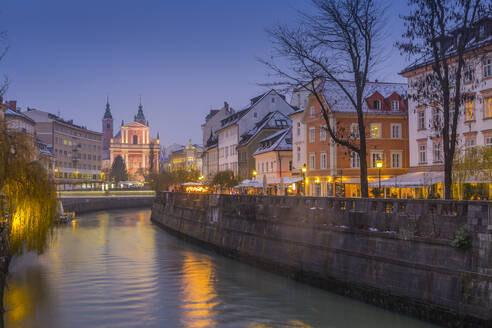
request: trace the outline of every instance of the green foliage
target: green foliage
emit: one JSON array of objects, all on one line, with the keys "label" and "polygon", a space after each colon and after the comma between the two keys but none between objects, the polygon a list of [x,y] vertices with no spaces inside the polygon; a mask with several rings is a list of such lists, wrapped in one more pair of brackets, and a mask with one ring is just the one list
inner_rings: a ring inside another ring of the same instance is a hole
[{"label": "green foliage", "polygon": [[465,249],[471,246],[471,238],[469,233],[467,230],[466,225],[463,225],[456,233],[455,239],[451,244],[453,247],[458,248]]},{"label": "green foliage", "polygon": [[1,214],[7,214],[9,225],[9,247],[10,255],[20,255],[24,250],[42,253],[50,242],[52,235],[57,206],[56,192],[53,180],[42,166],[36,160],[37,151],[33,138],[24,134],[7,130],[3,122],[0,131],[0,189],[4,196],[6,202],[2,202]]},{"label": "green foliage", "polygon": [[118,155],[114,160],[111,169],[110,174],[110,178],[111,180],[116,182],[123,181],[127,181],[128,179],[128,174],[125,163],[124,162],[122,157]]},{"label": "green foliage", "polygon": [[217,187],[226,188],[231,188],[239,184],[240,183],[240,179],[238,176],[234,176],[234,172],[229,170],[225,171],[221,171],[216,174],[212,180],[210,184]]},{"label": "green foliage", "polygon": [[147,179],[152,189],[157,191],[168,190],[171,185],[177,185],[188,182],[197,182],[200,176],[200,172],[193,168],[178,168],[171,171],[162,170],[158,173],[154,172],[149,173]]}]

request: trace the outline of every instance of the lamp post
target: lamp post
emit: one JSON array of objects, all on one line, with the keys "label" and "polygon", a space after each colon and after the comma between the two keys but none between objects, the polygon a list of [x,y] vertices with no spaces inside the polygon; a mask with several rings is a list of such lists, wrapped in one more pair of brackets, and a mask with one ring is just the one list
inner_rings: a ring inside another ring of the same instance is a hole
[{"label": "lamp post", "polygon": [[305,175],[307,171],[307,169],[306,164],[304,164],[301,169],[302,175],[302,189],[301,191],[303,196],[305,193]]},{"label": "lamp post", "polygon": [[258,171],[254,170],[252,172],[253,180],[256,180],[257,172]]},{"label": "lamp post", "polygon": [[376,163],[376,167],[378,168],[379,184],[379,198],[381,195],[381,170],[383,166],[383,162],[380,160],[379,159]]}]

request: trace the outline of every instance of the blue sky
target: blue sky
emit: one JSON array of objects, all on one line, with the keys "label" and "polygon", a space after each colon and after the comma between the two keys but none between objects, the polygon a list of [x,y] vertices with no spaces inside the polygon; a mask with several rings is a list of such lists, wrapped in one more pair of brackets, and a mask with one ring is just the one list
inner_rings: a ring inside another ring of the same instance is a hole
[{"label": "blue sky", "polygon": [[[17,101],[24,110],[27,106],[49,111],[100,132],[107,95],[110,100],[115,126],[119,126],[121,120],[130,121],[137,112],[138,99],[141,94],[145,114],[150,123],[152,136],[160,132],[161,144],[186,143],[190,138],[197,143],[201,142],[201,124],[210,107],[219,108],[225,100],[235,108],[243,107],[253,97],[265,91],[257,84],[269,80],[267,69],[257,61],[258,57],[267,58],[272,49],[265,29],[277,23],[292,24],[296,18],[296,10],[306,3],[300,0],[193,0],[168,1],[159,0],[4,0],[0,12],[0,28],[8,31],[9,52],[0,65],[0,73],[7,75],[12,82],[5,98]],[[405,61],[393,47],[394,41],[400,36],[403,25],[398,16],[406,11],[406,0],[392,1],[388,13],[389,38],[385,47],[391,54],[375,77],[389,81],[404,81],[396,74],[405,65]]]}]

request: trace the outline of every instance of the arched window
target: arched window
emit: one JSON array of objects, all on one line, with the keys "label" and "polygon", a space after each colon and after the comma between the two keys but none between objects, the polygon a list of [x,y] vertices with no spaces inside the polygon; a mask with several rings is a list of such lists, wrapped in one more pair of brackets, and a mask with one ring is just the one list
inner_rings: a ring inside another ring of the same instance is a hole
[{"label": "arched window", "polygon": [[138,144],[138,137],[139,136],[135,135],[133,137],[133,144]]}]

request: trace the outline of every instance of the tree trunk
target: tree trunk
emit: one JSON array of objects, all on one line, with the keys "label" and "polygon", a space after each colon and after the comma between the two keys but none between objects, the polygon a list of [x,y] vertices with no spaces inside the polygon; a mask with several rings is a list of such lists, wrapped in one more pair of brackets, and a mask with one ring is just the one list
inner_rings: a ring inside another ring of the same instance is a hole
[{"label": "tree trunk", "polygon": [[453,158],[452,158],[448,156],[445,157],[444,172],[444,199],[452,199],[452,168]]}]

